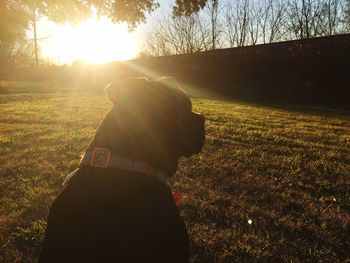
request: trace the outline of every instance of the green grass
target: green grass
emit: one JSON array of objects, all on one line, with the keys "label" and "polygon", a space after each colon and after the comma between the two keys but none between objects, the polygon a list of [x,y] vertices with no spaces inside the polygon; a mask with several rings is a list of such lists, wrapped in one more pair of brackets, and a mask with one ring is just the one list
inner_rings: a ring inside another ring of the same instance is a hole
[{"label": "green grass", "polygon": [[[194,109],[206,115],[206,143],[202,153],[191,158],[181,160],[178,174],[171,181],[173,187],[185,195],[181,211],[188,228],[191,240],[191,259],[196,262],[350,262],[350,112],[286,105],[274,105],[266,106],[224,101],[194,100]],[[77,167],[80,156],[89,143],[99,122],[111,105],[104,96],[90,93],[40,92],[26,92],[26,86],[17,87],[6,82],[0,90],[0,262],[34,262],[38,254],[45,227],[45,222],[51,202],[59,192],[65,175]],[[28,85],[27,89],[33,89],[32,85]]]}]

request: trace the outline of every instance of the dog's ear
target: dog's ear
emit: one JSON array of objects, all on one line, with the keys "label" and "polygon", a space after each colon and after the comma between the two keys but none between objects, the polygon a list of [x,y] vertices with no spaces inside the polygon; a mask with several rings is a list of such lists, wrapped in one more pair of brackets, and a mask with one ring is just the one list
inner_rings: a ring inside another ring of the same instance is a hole
[{"label": "dog's ear", "polygon": [[119,86],[117,83],[113,82],[109,84],[105,87],[105,91],[107,95],[107,96],[111,102],[115,103],[113,104],[117,103],[118,94]]},{"label": "dog's ear", "polygon": [[157,81],[159,84],[170,87],[178,89],[179,87],[178,83],[175,78],[171,77],[161,77],[163,78],[159,78]]},{"label": "dog's ear", "polygon": [[117,103],[124,99],[123,98],[128,96],[134,92],[136,88],[145,87],[148,83],[149,81],[145,78],[133,78],[135,79],[130,79],[117,82],[113,82],[107,85],[105,89],[106,94],[110,101],[114,104],[119,104]]}]

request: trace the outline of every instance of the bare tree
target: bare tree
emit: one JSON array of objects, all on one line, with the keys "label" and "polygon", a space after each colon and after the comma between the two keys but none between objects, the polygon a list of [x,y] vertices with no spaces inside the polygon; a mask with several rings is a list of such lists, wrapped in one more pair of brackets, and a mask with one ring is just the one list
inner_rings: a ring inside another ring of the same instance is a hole
[{"label": "bare tree", "polygon": [[211,45],[211,49],[214,50],[218,47],[220,34],[221,34],[221,30],[218,28],[220,27],[219,22],[219,17],[221,9],[220,7],[219,0],[208,0],[208,2],[205,9],[204,10],[208,15],[209,16],[211,32],[210,31],[211,41],[210,39]]},{"label": "bare tree", "polygon": [[166,38],[165,27],[165,21],[161,20],[157,20],[156,23],[153,23],[151,28],[152,28],[148,33],[147,31],[146,38],[144,44],[144,53],[150,56],[164,56],[172,54],[168,43]]},{"label": "bare tree", "polygon": [[285,23],[286,17],[286,8],[287,0],[267,0],[263,2],[263,14],[260,20],[261,35],[261,39],[263,43],[270,43],[275,42],[281,40],[286,33]]},{"label": "bare tree", "polygon": [[[208,45],[206,36],[209,31],[203,31],[201,26],[202,22],[198,18],[198,17],[193,15],[189,17],[182,17],[172,18],[170,30],[168,30],[168,38],[172,45],[176,50],[176,54],[187,53],[192,53],[204,50],[206,50]],[[204,34],[204,36],[201,35]]]},{"label": "bare tree", "polygon": [[248,40],[249,18],[249,6],[250,8],[249,0],[238,0],[226,6],[226,11],[224,15],[225,25],[225,34],[227,38],[228,43],[230,47],[234,47],[239,46],[237,47],[245,46]]},{"label": "bare tree", "polygon": [[249,44],[252,45],[256,45],[261,35],[260,28],[261,30],[260,23],[260,22],[263,17],[263,6],[261,1],[257,1],[259,2],[255,2],[255,4],[250,7],[249,12],[248,26],[249,38]]},{"label": "bare tree", "polygon": [[151,31],[147,33],[147,38],[145,42],[145,50],[146,54],[154,56],[161,56],[175,54],[186,54],[200,51],[207,50],[209,45],[209,31],[203,26],[199,16],[194,14],[190,16],[172,17],[163,17],[157,20],[153,23]]},{"label": "bare tree", "polygon": [[344,33],[350,33],[350,0],[344,0],[342,4],[342,8],[341,21],[342,27],[341,32]]},{"label": "bare tree", "polygon": [[225,19],[225,31],[224,31],[229,47],[234,47],[238,45],[238,35],[239,35],[237,23],[236,24],[236,19],[234,9],[232,5],[228,5],[230,6],[227,6],[225,14],[224,13]]},{"label": "bare tree", "polygon": [[321,35],[322,30],[319,21],[322,11],[322,2],[319,0],[290,0],[288,6],[287,10],[288,16],[287,20],[289,24],[289,33],[291,38],[296,39],[305,39],[315,37]]},{"label": "bare tree", "polygon": [[198,25],[199,29],[199,35],[201,42],[201,46],[203,50],[204,51],[211,50],[212,48],[212,42],[211,31],[210,22],[206,20],[204,16],[203,18],[203,14],[197,14],[196,13],[197,21],[199,21]]},{"label": "bare tree", "polygon": [[319,22],[321,33],[321,35],[328,36],[337,34],[340,30],[341,10],[341,5],[340,0],[323,0],[320,5]]},{"label": "bare tree", "polygon": [[216,49],[224,46],[237,47],[262,43],[270,43],[284,40],[305,39],[320,36],[327,36],[350,31],[350,0],[240,0],[230,1],[208,0],[203,8],[191,15],[184,15],[164,18],[153,25],[147,42],[149,54],[156,55],[181,54]]}]

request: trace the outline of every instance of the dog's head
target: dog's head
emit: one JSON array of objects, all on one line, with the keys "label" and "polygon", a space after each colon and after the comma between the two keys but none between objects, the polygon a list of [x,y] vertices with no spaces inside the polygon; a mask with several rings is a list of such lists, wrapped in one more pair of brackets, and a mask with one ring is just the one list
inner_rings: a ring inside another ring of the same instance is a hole
[{"label": "dog's head", "polygon": [[203,148],[205,134],[204,131],[204,116],[192,111],[192,103],[186,94],[178,85],[175,79],[171,78],[162,78],[156,81],[152,81],[145,79],[133,79],[109,84],[106,88],[107,97],[113,102],[113,107],[101,124],[92,143],[89,148],[98,147],[105,147],[111,149],[113,154],[149,163],[169,174],[173,174],[177,168],[177,161],[182,156],[190,156],[199,152]]}]

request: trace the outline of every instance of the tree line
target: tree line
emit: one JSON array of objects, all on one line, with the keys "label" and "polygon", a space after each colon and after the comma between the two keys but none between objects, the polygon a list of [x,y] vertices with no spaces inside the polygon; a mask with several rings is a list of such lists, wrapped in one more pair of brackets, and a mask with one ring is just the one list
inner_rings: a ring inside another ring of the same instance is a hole
[{"label": "tree line", "polygon": [[240,47],[252,45],[292,40],[306,39],[323,36],[329,36],[339,34],[350,33],[350,0],[238,0],[232,1],[208,0],[203,7],[195,12],[177,16],[158,16],[153,20],[144,45],[145,56],[159,56],[179,54],[185,54],[222,48]]},{"label": "tree line", "polygon": [[[161,16],[155,16],[146,35],[144,47],[144,54],[148,56],[157,56],[177,54],[184,54],[227,47],[237,47],[296,39],[301,39],[345,33],[350,33],[350,0],[173,0],[172,13]],[[41,0],[0,0],[0,69],[38,65],[39,41],[36,32],[36,22],[43,16],[56,23],[76,23],[89,17],[93,14],[100,16],[108,16],[114,23],[127,22],[131,31],[140,24],[145,22],[150,14],[160,6],[158,0],[67,0],[63,1]],[[28,30],[34,33],[31,37],[27,35]]]}]

